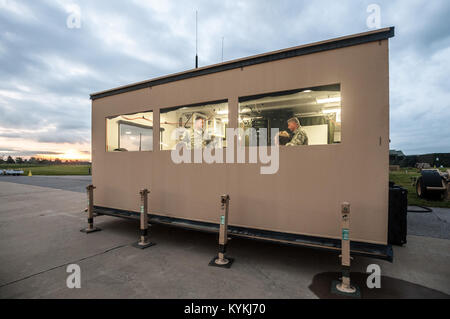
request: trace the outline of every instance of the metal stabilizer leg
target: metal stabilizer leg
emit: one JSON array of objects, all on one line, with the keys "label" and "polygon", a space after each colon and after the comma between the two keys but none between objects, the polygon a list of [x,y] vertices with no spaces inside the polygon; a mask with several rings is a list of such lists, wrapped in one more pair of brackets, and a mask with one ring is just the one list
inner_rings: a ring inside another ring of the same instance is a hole
[{"label": "metal stabilizer leg", "polygon": [[350,249],[350,241],[349,237],[350,223],[350,204],[345,202],[342,205],[342,219],[341,223],[342,227],[341,253],[342,277],[340,281],[336,280],[332,282],[331,292],[335,294],[359,298],[361,297],[360,290],[356,285],[352,285],[350,279],[350,266],[351,262]]},{"label": "metal stabilizer leg", "polygon": [[93,192],[96,187],[92,185],[91,185],[86,186],[88,202],[87,200],[88,207],[87,205],[88,221],[88,227],[80,230],[80,231],[85,233],[87,234],[101,230],[100,228],[94,227],[94,221],[93,196]]},{"label": "metal stabilizer leg", "polygon": [[148,213],[147,215],[148,207],[148,195],[149,191],[146,189],[144,189],[140,191],[141,198],[140,215],[140,240],[136,243],[132,245],[137,248],[144,249],[149,247],[155,245],[155,243],[150,242],[148,238]]},{"label": "metal stabilizer leg", "polygon": [[226,268],[230,268],[234,260],[234,259],[225,256],[228,238],[228,221],[229,203],[230,199],[229,195],[222,195],[221,198],[220,221],[219,234],[219,250],[218,255],[211,260],[209,264],[211,266],[221,267]]}]

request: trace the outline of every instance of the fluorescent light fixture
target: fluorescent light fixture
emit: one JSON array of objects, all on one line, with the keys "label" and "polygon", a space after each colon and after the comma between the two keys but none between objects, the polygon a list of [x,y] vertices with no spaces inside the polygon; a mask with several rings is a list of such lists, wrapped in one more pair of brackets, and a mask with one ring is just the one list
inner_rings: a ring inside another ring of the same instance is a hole
[{"label": "fluorescent light fixture", "polygon": [[131,133],[131,131],[126,131],[125,134],[130,135]]},{"label": "fluorescent light fixture", "polygon": [[220,110],[216,112],[216,114],[221,115],[226,115],[230,112],[227,110]]},{"label": "fluorescent light fixture", "polygon": [[309,93],[313,91],[311,90],[306,90],[302,91],[302,93]]},{"label": "fluorescent light fixture", "polygon": [[341,97],[331,97],[333,98],[317,99],[316,100],[318,104],[332,103],[337,102],[341,102]]},{"label": "fluorescent light fixture", "polygon": [[339,109],[326,109],[322,110],[322,113],[325,114],[336,113],[340,113],[341,110]]}]

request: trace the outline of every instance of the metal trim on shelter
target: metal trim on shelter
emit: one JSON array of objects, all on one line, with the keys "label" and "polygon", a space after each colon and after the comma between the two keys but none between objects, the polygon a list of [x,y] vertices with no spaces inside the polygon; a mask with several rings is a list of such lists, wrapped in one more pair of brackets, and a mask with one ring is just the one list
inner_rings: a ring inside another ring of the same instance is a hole
[{"label": "metal trim on shelter", "polygon": [[[288,245],[292,245],[301,246],[330,251],[340,252],[341,246],[341,240],[337,239],[285,233],[229,225],[229,236],[249,238],[257,240],[276,242]],[[149,223],[161,224],[211,233],[217,233],[219,230],[219,224],[157,215],[153,214],[149,214]],[[352,255],[364,256],[393,262],[393,253],[392,246],[351,241],[350,247]],[[139,219],[139,213],[131,211],[110,208],[106,207],[94,206],[94,212],[100,215],[105,215],[133,219]]]},{"label": "metal trim on shelter", "polygon": [[366,43],[371,42],[384,40],[393,37],[395,28],[391,27],[374,33],[365,33],[352,37],[348,37],[328,41],[321,43],[291,48],[283,50],[231,61],[207,67],[191,70],[183,73],[165,76],[160,78],[109,90],[92,94],[89,97],[93,100],[155,86],[191,78],[230,70],[278,60],[290,58],[324,51],[337,49]]}]

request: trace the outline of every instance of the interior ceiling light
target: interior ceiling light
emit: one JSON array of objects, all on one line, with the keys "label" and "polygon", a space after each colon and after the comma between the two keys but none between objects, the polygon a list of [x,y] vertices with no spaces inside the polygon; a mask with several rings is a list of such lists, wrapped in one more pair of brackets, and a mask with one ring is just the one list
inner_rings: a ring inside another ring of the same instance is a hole
[{"label": "interior ceiling light", "polygon": [[341,110],[339,109],[326,109],[322,110],[322,113],[325,114],[336,113],[340,113]]},{"label": "interior ceiling light", "polygon": [[319,104],[330,103],[337,102],[341,102],[341,97],[330,97],[332,98],[316,99],[317,104],[318,103]]},{"label": "interior ceiling light", "polygon": [[227,110],[220,110],[216,112],[218,115],[226,115],[230,112]]},{"label": "interior ceiling light", "polygon": [[309,93],[313,91],[311,90],[306,90],[302,91],[302,93]]}]

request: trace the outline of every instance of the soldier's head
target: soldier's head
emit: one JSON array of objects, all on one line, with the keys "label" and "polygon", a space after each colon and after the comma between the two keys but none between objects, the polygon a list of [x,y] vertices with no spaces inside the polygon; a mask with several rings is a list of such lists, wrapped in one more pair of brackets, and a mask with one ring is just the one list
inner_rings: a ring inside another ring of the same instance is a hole
[{"label": "soldier's head", "polygon": [[292,133],[300,127],[300,123],[297,117],[292,117],[294,118],[290,118],[287,122],[288,124],[288,128]]}]

